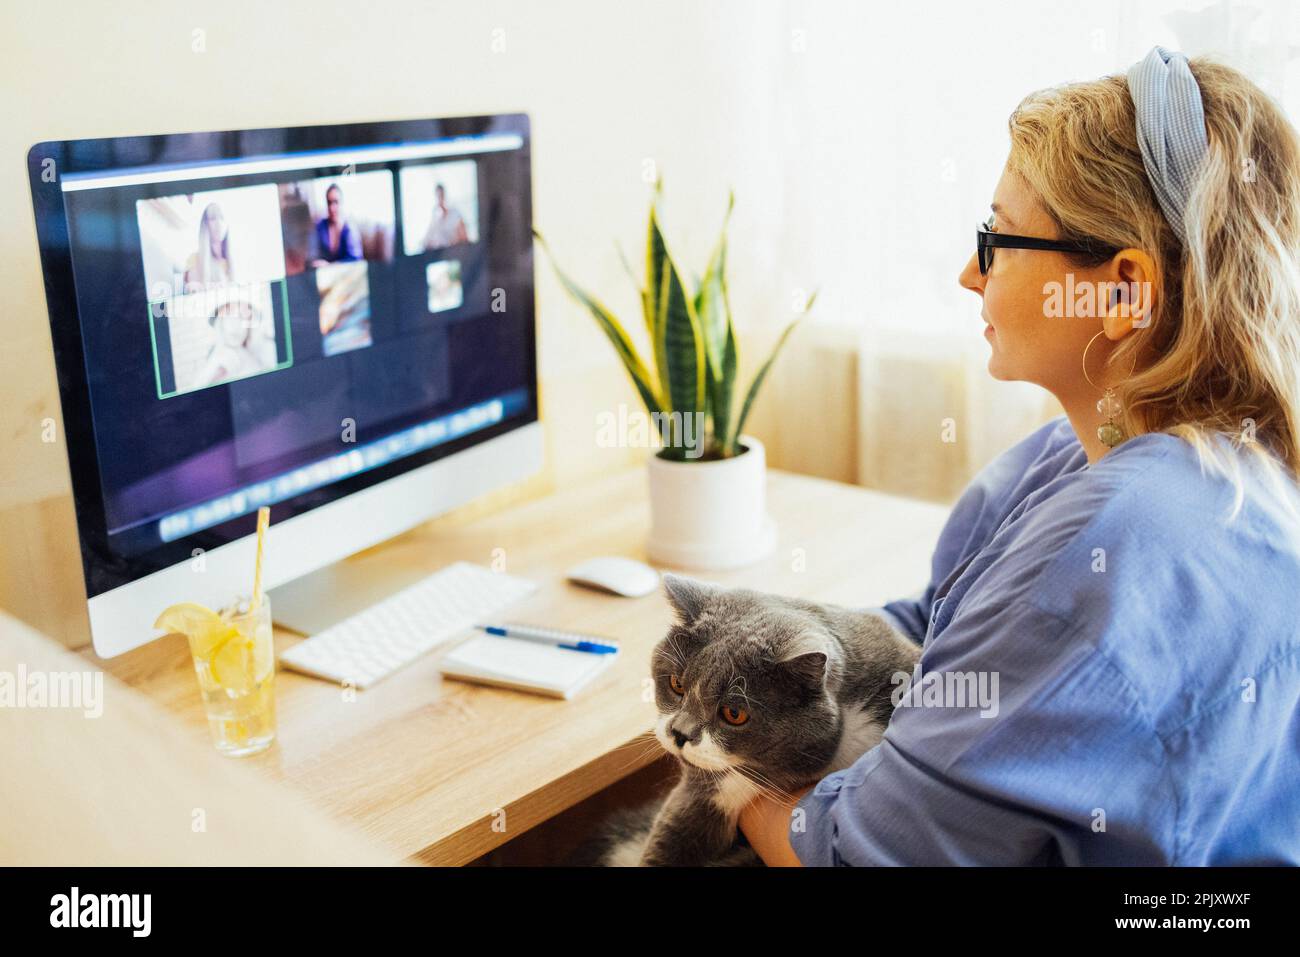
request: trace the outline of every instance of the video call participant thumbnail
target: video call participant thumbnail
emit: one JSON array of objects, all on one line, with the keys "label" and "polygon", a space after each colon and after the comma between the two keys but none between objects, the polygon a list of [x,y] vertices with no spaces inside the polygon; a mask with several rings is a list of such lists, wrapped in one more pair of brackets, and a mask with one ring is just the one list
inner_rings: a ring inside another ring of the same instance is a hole
[{"label": "video call participant thumbnail", "polygon": [[368,272],[366,262],[350,263],[324,264],[314,272],[320,302],[318,317],[323,353],[326,357],[372,345]]},{"label": "video call participant thumbnail", "polygon": [[334,264],[363,261],[387,261],[392,259],[395,236],[395,205],[392,174],[385,169],[279,184],[280,215],[287,275],[292,275]]},{"label": "video call participant thumbnail", "polygon": [[316,222],[315,245],[316,258],[311,265],[317,268],[328,263],[353,262],[363,258],[360,238],[357,232],[347,221],[343,212],[343,191],[335,182],[326,188],[326,216]]},{"label": "video call participant thumbnail", "polygon": [[278,280],[285,275],[276,187],[272,183],[209,191],[138,200],[136,206],[147,298],[152,303],[230,283],[252,284]]},{"label": "video call participant thumbnail", "polygon": [[192,391],[275,370],[281,364],[275,333],[275,314],[272,304],[272,283],[259,283],[246,286],[236,285],[218,286],[174,298],[151,309],[151,321],[165,326],[160,337],[170,348],[157,354],[160,397]]},{"label": "video call participant thumbnail", "polygon": [[404,229],[404,253],[409,256],[477,242],[479,222],[477,164],[472,160],[456,161],[403,167],[400,172]]},{"label": "video call participant thumbnail", "polygon": [[438,250],[451,245],[468,243],[468,233],[463,216],[455,209],[447,205],[445,185],[439,182],[435,187],[435,201],[428,228],[426,232],[423,246],[426,251]]}]

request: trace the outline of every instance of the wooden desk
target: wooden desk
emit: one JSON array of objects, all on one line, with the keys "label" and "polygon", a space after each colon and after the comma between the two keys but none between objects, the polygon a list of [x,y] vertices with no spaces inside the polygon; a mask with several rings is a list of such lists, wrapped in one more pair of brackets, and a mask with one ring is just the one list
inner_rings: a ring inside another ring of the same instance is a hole
[{"label": "wooden desk", "polygon": [[[441,680],[435,652],[368,690],[346,694],[337,686],[283,669],[277,678],[279,729],[275,747],[245,763],[260,767],[330,813],[351,822],[402,858],[443,865],[466,863],[637,770],[663,753],[649,733],[656,715],[647,674],[650,653],[672,616],[661,594],[626,600],[566,584],[563,571],[585,558],[601,555],[643,556],[649,518],[644,471],[638,468],[452,528],[420,528],[350,560],[396,589],[458,559],[484,563],[503,558],[506,572],[538,581],[540,590],[505,614],[509,620],[616,636],[625,647],[618,662],[572,702]],[[772,471],[769,480],[769,510],[780,526],[777,551],[762,563],[709,580],[852,605],[874,604],[915,593],[928,579],[930,554],[948,509],[823,480]],[[85,656],[163,705],[185,732],[207,747],[207,731],[187,647],[177,635],[105,662],[87,650]],[[292,632],[276,630],[278,651],[303,639]]]}]

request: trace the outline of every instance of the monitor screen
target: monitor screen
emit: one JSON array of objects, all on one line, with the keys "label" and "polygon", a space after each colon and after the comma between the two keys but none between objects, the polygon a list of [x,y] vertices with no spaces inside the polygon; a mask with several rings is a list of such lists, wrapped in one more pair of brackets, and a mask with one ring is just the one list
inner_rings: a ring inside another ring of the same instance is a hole
[{"label": "monitor screen", "polygon": [[269,504],[278,522],[537,419],[528,118],[506,116],[44,143],[33,148],[29,158],[89,597],[250,533],[258,507]]}]

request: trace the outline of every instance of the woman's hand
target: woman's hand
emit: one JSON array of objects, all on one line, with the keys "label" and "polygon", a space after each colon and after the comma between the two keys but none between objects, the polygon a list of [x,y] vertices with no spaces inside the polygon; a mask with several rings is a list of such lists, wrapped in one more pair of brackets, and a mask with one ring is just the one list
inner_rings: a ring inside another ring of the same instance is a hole
[{"label": "woman's hand", "polygon": [[767,866],[802,866],[790,843],[790,818],[792,810],[801,798],[813,789],[814,785],[809,785],[781,799],[762,793],[742,809],[739,820],[739,825],[750,845]]}]

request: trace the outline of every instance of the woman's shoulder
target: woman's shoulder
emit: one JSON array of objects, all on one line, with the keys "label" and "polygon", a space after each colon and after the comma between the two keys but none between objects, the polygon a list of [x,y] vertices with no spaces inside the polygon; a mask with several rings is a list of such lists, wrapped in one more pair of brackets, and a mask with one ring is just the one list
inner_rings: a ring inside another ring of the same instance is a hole
[{"label": "woman's shoulder", "polygon": [[1294,611],[1295,597],[1300,591],[1300,490],[1290,480],[1278,488],[1253,454],[1225,439],[1213,440],[1241,480],[1240,508],[1237,489],[1229,475],[1205,466],[1192,443],[1174,435],[1155,433],[1134,438],[1114,450],[1017,521],[1007,548],[1025,551],[1024,560],[1040,562],[1029,601],[1060,620],[1093,622],[1091,639],[1127,673],[1152,673],[1152,662],[1163,662],[1171,675],[1202,667],[1225,668],[1224,643],[1234,647],[1234,668],[1261,668],[1285,646],[1300,652],[1300,631]]},{"label": "woman's shoulder", "polygon": [[1082,471],[1087,465],[1086,455],[1066,416],[1059,414],[993,459],[978,472],[965,489],[953,510],[969,512],[976,509],[986,514],[992,513],[997,528],[1010,515],[1037,500],[1053,494],[1070,477]]},{"label": "woman's shoulder", "polygon": [[1081,469],[1086,462],[1086,457],[1065,416],[1061,415],[1047,422],[990,461],[974,475],[954,505],[939,544],[939,550],[952,552],[951,563],[955,565],[959,558],[985,545],[1011,513],[1033,495],[1040,493],[1062,476]]},{"label": "woman's shoulder", "polygon": [[1025,531],[1042,531],[1034,525],[1064,525],[1082,532],[1111,534],[1154,547],[1170,548],[1214,541],[1225,546],[1262,537],[1273,539],[1281,550],[1300,552],[1300,485],[1280,471],[1269,471],[1256,454],[1220,435],[1209,440],[1225,469],[1204,460],[1190,441],[1168,433],[1149,433],[1130,439],[1092,465],[1077,472],[1030,515]]},{"label": "woman's shoulder", "polygon": [[[1021,670],[1071,660],[1105,662],[1104,672],[1122,677],[1163,737],[1237,700],[1247,677],[1263,687],[1270,681],[1300,682],[1300,626],[1295,613],[1296,594],[1300,594],[1300,521],[1286,509],[1285,500],[1300,510],[1300,491],[1292,484],[1278,492],[1247,450],[1222,447],[1234,456],[1242,477],[1242,507],[1233,515],[1236,491],[1229,477],[1203,467],[1194,446],[1175,435],[1153,434],[1135,437],[1093,465],[1058,482],[1053,493],[1015,511],[970,564],[954,591],[962,595],[951,622],[966,621],[974,630],[962,648],[961,629],[942,635],[952,654],[968,653]],[[985,636],[978,624],[1006,621]]]},{"label": "woman's shoulder", "polygon": [[1067,464],[1079,469],[1087,459],[1066,415],[1062,414],[1051,419],[994,458],[975,475],[970,485],[996,495],[1006,492],[1023,480],[1027,473],[1049,471],[1054,474]]}]

